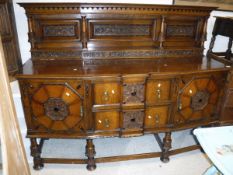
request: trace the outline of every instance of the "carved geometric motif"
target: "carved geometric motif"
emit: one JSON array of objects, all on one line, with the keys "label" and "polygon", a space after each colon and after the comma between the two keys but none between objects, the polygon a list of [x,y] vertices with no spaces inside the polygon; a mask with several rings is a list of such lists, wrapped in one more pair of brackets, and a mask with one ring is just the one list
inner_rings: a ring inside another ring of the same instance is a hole
[{"label": "carved geometric motif", "polygon": [[143,127],[143,121],[144,115],[144,111],[131,111],[129,112],[123,112],[123,128],[126,129],[141,128]]},{"label": "carved geometric motif", "polygon": [[167,28],[167,36],[193,36],[194,32],[194,28],[193,26],[181,25],[168,25]]},{"label": "carved geometric motif", "polygon": [[148,25],[144,25],[134,24],[130,25],[120,24],[95,24],[94,27],[94,35],[97,36],[133,36],[142,35],[140,36],[149,35],[150,33],[150,26]]},{"label": "carved geometric motif", "polygon": [[144,101],[144,86],[146,86],[142,83],[135,84],[131,83],[132,84],[124,84],[123,89],[123,102],[124,104],[131,103],[143,103]]},{"label": "carved geometric motif", "polygon": [[47,26],[44,26],[44,36],[50,37],[59,36],[65,37],[66,36],[75,36],[75,27],[72,25],[51,25]]}]

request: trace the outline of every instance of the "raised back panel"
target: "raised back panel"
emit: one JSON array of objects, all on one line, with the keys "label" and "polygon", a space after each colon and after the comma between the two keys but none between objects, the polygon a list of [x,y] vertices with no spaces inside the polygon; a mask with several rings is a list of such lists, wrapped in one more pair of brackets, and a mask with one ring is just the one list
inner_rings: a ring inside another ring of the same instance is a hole
[{"label": "raised back panel", "polygon": [[25,8],[29,23],[29,40],[31,44],[32,59],[35,61],[42,60],[68,60],[79,59],[84,61],[84,64],[101,64],[102,61],[109,61],[108,65],[114,60],[121,60],[137,59],[141,60],[150,59],[156,59],[176,57],[181,58],[195,58],[199,61],[202,54],[205,39],[207,19],[210,13],[214,8],[206,7],[178,6],[154,5],[126,4],[89,4],[67,3],[23,3],[19,4]]}]

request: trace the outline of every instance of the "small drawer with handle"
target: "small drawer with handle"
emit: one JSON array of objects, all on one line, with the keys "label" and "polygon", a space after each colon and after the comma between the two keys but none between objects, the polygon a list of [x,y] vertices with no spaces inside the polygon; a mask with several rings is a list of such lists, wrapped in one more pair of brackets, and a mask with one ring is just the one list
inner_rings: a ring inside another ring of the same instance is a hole
[{"label": "small drawer with handle", "polygon": [[103,111],[105,112],[96,112],[95,115],[95,130],[104,130],[102,131],[111,130],[115,130],[119,129],[119,120],[120,116],[119,111],[106,111],[108,112]]},{"label": "small drawer with handle", "polygon": [[144,124],[144,128],[151,128],[164,127],[166,126],[168,122],[169,110],[169,106],[158,106],[154,107],[148,107],[146,110],[146,114]]}]

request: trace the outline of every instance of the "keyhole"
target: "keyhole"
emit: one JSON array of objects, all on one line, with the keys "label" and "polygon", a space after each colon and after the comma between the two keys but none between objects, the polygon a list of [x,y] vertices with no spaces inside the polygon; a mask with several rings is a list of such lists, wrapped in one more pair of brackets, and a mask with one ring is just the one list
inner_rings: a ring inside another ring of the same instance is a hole
[{"label": "keyhole", "polygon": [[77,87],[77,89],[80,89],[81,87],[80,83]]},{"label": "keyhole", "polygon": [[54,111],[57,112],[59,111],[59,108],[58,107],[54,107]]},{"label": "keyhole", "polygon": [[135,91],[131,93],[132,96],[136,96],[136,91]]},{"label": "keyhole", "polygon": [[199,99],[198,102],[201,103],[202,101],[202,99]]},{"label": "keyhole", "polygon": [[133,118],[132,117],[131,122],[135,122],[135,118]]}]

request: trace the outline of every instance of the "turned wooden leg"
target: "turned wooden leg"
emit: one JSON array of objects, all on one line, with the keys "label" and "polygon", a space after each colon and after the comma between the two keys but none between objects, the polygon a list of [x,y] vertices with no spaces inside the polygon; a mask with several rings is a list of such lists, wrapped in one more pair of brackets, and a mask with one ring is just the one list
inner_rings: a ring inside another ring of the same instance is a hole
[{"label": "turned wooden leg", "polygon": [[166,131],[165,136],[163,140],[163,145],[161,158],[160,158],[162,162],[167,163],[169,160],[169,151],[171,148],[171,143],[172,141],[171,136],[171,132],[167,132]]},{"label": "turned wooden leg", "polygon": [[229,37],[228,48],[226,52],[226,59],[230,60],[231,59],[232,51],[231,53],[232,44],[233,40],[230,38]]},{"label": "turned wooden leg", "polygon": [[93,142],[93,140],[91,139],[87,139],[86,150],[86,156],[88,157],[87,162],[87,168],[90,172],[91,171],[96,169],[95,158],[94,160],[95,153],[96,155],[95,148]]},{"label": "turned wooden leg", "polygon": [[41,158],[41,149],[38,143],[37,142],[36,138],[32,138],[30,139],[31,143],[31,148],[30,146],[31,151],[31,155],[33,158],[34,166],[32,167],[36,170],[39,170],[43,168],[44,167],[43,162]]}]

